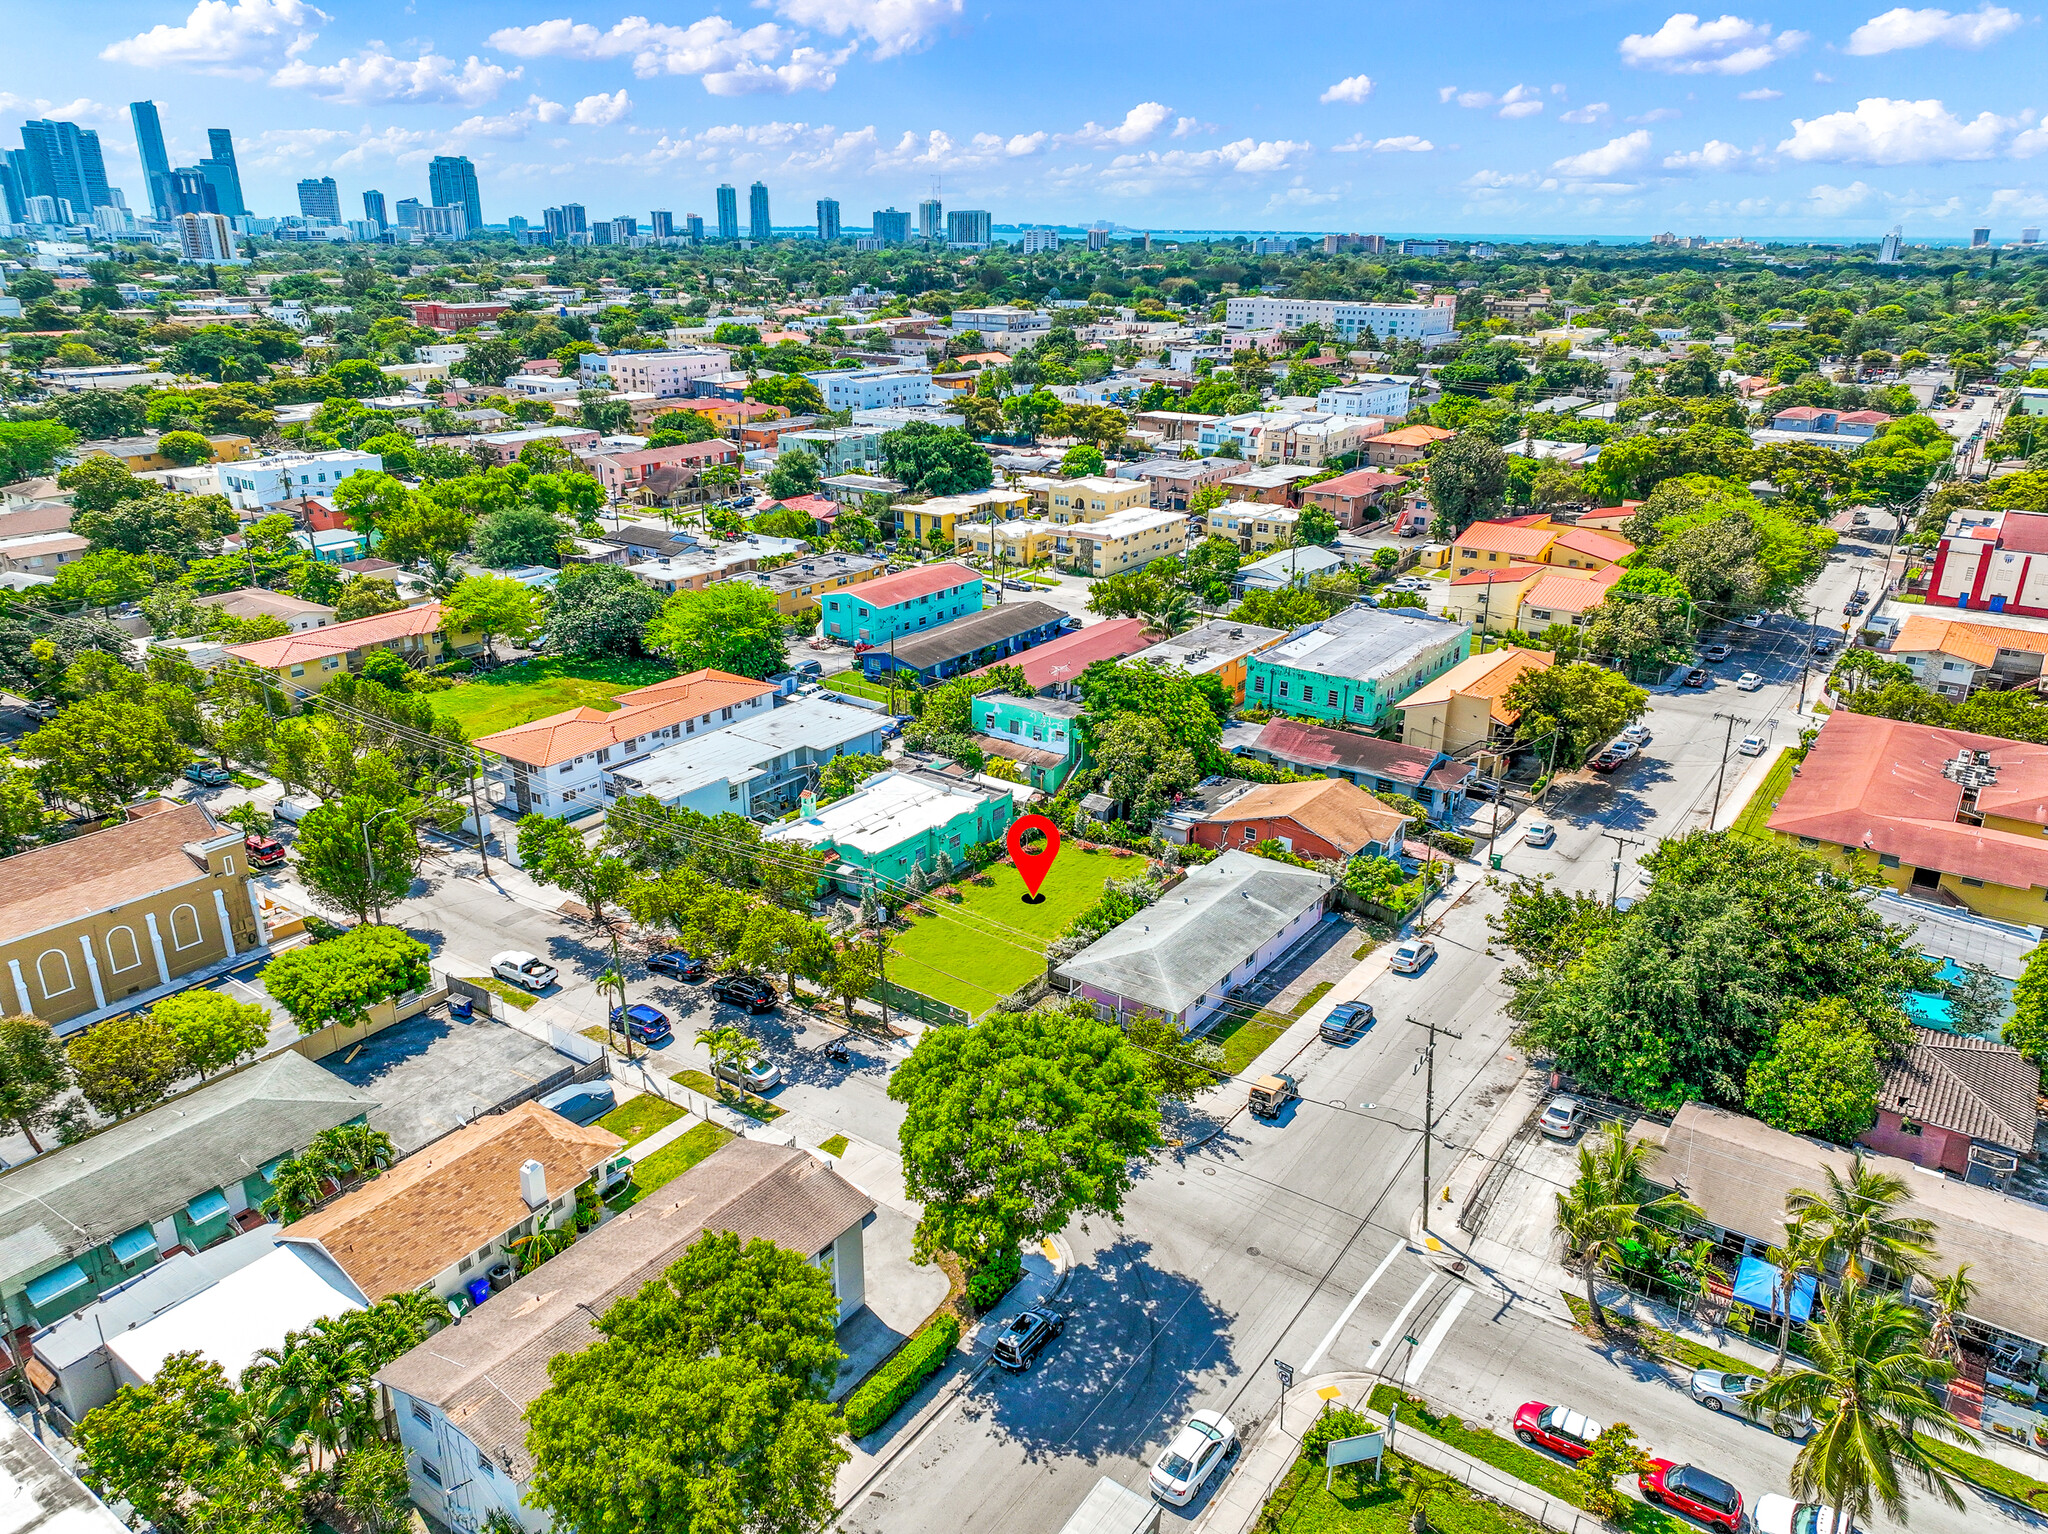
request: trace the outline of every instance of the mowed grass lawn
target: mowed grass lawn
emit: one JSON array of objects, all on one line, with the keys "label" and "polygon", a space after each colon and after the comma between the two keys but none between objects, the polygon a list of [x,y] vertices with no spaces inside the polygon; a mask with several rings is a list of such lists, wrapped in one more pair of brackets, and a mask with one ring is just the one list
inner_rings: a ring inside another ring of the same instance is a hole
[{"label": "mowed grass lawn", "polygon": [[610,659],[574,660],[550,656],[528,661],[458,683],[454,688],[430,695],[436,712],[461,724],[471,740],[507,729],[584,704],[608,709],[611,696],[675,676],[675,669],[663,661]]},{"label": "mowed grass lawn", "polygon": [[1015,867],[1006,862],[990,866],[991,886],[957,883],[964,897],[959,904],[928,896],[927,905],[940,915],[912,919],[911,928],[894,936],[888,955],[888,977],[892,982],[960,1008],[975,1018],[1044,971],[1044,950],[1076,917],[1102,899],[1104,880],[1137,878],[1148,865],[1139,855],[1119,859],[1106,851],[1088,852],[1070,844],[1062,848],[1041,888],[1044,904],[1024,904],[1024,884]]},{"label": "mowed grass lawn", "polygon": [[1769,770],[1748,802],[1728,828],[1739,834],[1762,840],[1769,839],[1767,823],[1779,800],[1788,789],[1796,762],[1792,747],[1779,749]]}]

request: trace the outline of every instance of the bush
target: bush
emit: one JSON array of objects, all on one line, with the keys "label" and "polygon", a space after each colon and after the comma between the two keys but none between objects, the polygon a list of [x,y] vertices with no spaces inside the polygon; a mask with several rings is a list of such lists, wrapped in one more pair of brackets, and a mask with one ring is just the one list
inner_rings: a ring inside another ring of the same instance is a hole
[{"label": "bush", "polygon": [[1023,1271],[1020,1252],[1010,1250],[993,1259],[966,1280],[966,1300],[977,1312],[984,1313],[993,1308],[1021,1279]]},{"label": "bush", "polygon": [[849,1437],[860,1438],[885,1424],[931,1375],[944,1365],[959,1340],[960,1324],[956,1317],[945,1313],[916,1333],[883,1367],[848,1398],[842,1411]]},{"label": "bush", "polygon": [[1447,830],[1433,830],[1424,839],[1429,845],[1456,856],[1471,856],[1476,844],[1473,838]]}]

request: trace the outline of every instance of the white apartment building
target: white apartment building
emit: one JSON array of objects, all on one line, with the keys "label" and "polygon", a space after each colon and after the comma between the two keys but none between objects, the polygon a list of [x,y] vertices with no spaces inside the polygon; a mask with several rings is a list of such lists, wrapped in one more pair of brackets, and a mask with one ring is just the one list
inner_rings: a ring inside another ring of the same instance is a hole
[{"label": "white apartment building", "polygon": [[1426,304],[1394,304],[1252,296],[1230,297],[1226,302],[1225,328],[1239,330],[1276,327],[1292,331],[1310,323],[1318,323],[1346,342],[1358,342],[1368,329],[1377,340],[1429,340],[1453,335],[1456,299],[1454,294],[1443,294]]},{"label": "white apartment building", "polygon": [[328,494],[353,473],[383,471],[380,455],[347,448],[315,453],[295,453],[234,461],[218,466],[221,486],[229,501],[237,510],[252,510],[296,497]]},{"label": "white apartment building", "polygon": [[604,360],[608,365],[601,370],[613,388],[621,391],[649,393],[666,399],[687,395],[691,383],[699,379],[722,375],[731,368],[731,355],[721,350],[690,348],[670,351],[614,353]]},{"label": "white apartment building", "polygon": [[1056,229],[1031,229],[1023,231],[1021,243],[1022,254],[1029,254],[1048,251],[1056,252],[1060,247],[1060,235]]},{"label": "white apartment building", "polygon": [[867,410],[926,406],[931,402],[932,376],[928,368],[896,371],[853,371],[812,373],[805,376],[819,387],[829,410]]},{"label": "white apartment building", "polygon": [[1335,415],[1388,417],[1397,420],[1405,417],[1409,410],[1413,378],[1396,375],[1369,374],[1360,376],[1349,383],[1320,391],[1317,400],[1317,410]]},{"label": "white apartment building", "polygon": [[580,390],[579,380],[574,377],[521,372],[501,380],[507,394],[515,397],[548,400],[575,400]]},{"label": "white apartment building", "polygon": [[1199,430],[1197,439],[1201,453],[1212,456],[1224,442],[1235,443],[1245,461],[1261,464],[1295,464],[1313,467],[1352,451],[1385,428],[1382,417],[1339,416],[1320,412],[1251,412],[1206,423]]},{"label": "white apartment building", "polygon": [[1063,566],[1078,569],[1098,578],[1141,569],[1157,558],[1179,558],[1186,546],[1187,517],[1183,513],[1145,509],[1118,512],[1093,522],[1077,523],[1058,528],[1054,560]]},{"label": "white apartment building", "polygon": [[955,335],[974,330],[985,335],[1050,330],[1050,317],[1042,311],[1023,309],[1008,305],[994,305],[979,308],[954,310],[950,320],[950,332]]},{"label": "white apartment building", "polygon": [[210,262],[236,259],[236,245],[232,227],[226,217],[217,213],[202,213],[178,214],[175,224],[181,257],[186,260],[197,262]]}]

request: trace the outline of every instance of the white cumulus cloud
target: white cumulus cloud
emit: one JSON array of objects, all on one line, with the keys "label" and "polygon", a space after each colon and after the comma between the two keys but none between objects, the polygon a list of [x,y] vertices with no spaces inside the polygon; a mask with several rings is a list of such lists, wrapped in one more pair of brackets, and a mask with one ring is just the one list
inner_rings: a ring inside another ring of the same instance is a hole
[{"label": "white cumulus cloud", "polygon": [[1767,88],[1759,88],[1740,92],[1737,99],[1744,101],[1769,101],[1781,99],[1784,93],[1778,90]]},{"label": "white cumulus cloud", "polygon": [[1938,99],[1909,101],[1874,96],[1860,101],[1854,111],[1839,111],[1814,119],[1793,119],[1793,135],[1779,144],[1777,150],[1795,160],[1877,165],[1923,164],[1991,159],[2021,121],[1984,112],[1966,123],[1950,113]]},{"label": "white cumulus cloud", "polygon": [[868,40],[875,58],[886,58],[922,47],[963,11],[963,0],[777,0],[775,11],[788,21],[841,37],[851,35]]},{"label": "white cumulus cloud", "polygon": [[1473,110],[1497,109],[1496,116],[1512,120],[1540,113],[1543,109],[1540,89],[1519,83],[1502,94],[1481,90],[1462,91],[1456,86],[1439,88],[1439,101],[1448,104],[1454,100],[1460,107]]},{"label": "white cumulus cloud", "polygon": [[1669,154],[1661,162],[1664,168],[1678,172],[1726,172],[1761,169],[1759,150],[1744,150],[1740,146],[1717,139],[1710,139],[1698,150]]},{"label": "white cumulus cloud", "polygon": [[1420,153],[1433,152],[1436,146],[1428,139],[1414,135],[1376,138],[1360,132],[1343,142],[1329,146],[1332,153]]},{"label": "white cumulus cloud", "polygon": [[1636,168],[1644,163],[1650,152],[1652,136],[1645,128],[1611,140],[1603,146],[1559,159],[1553,163],[1553,169],[1568,178],[1594,178],[1607,179]]},{"label": "white cumulus cloud", "polygon": [[1608,103],[1596,102],[1562,113],[1560,120],[1566,123],[1577,125],[1588,125],[1596,122],[1610,113],[1611,109]]},{"label": "white cumulus cloud", "polygon": [[485,40],[491,48],[523,58],[555,57],[588,60],[630,57],[635,75],[644,79],[665,75],[706,75],[738,70],[747,65],[767,63],[777,58],[796,41],[796,34],[770,22],[743,29],[714,14],[683,28],[630,15],[606,31],[564,18],[495,31]]},{"label": "white cumulus cloud", "polygon": [[702,83],[710,94],[722,96],[769,93],[790,93],[805,89],[829,90],[836,81],[836,67],[850,54],[851,48],[835,55],[814,48],[800,47],[792,51],[787,61],[777,66],[746,60],[729,69],[709,72],[702,76]]},{"label": "white cumulus cloud", "polygon": [[574,124],[592,126],[607,126],[617,122],[630,113],[632,104],[626,89],[622,87],[615,92],[608,94],[601,92],[582,98],[576,104],[568,120]]},{"label": "white cumulus cloud", "polygon": [[1812,213],[1825,217],[1838,217],[1846,215],[1868,203],[1876,194],[1870,186],[1858,179],[1845,188],[1824,184],[1813,186],[1808,196],[1808,207]]},{"label": "white cumulus cloud", "polygon": [[1342,79],[1324,91],[1318,99],[1323,103],[1363,104],[1373,91],[1374,83],[1368,76],[1361,74]]},{"label": "white cumulus cloud", "polygon": [[460,67],[452,60],[427,51],[415,59],[403,59],[373,46],[357,56],[344,57],[332,64],[317,65],[295,58],[270,76],[273,86],[304,89],[325,100],[352,103],[399,101],[418,102],[452,102],[472,107],[494,98],[507,83],[521,77],[522,70],[486,63],[471,55]]},{"label": "white cumulus cloud", "polygon": [[2022,14],[1988,2],[1974,12],[1956,13],[1934,8],[1916,10],[1901,6],[1870,19],[1853,31],[1844,50],[1851,55],[1875,55],[1938,44],[1957,48],[1980,49],[2024,25]]},{"label": "white cumulus cloud", "polygon": [[298,0],[198,0],[182,25],[160,24],[150,30],[107,46],[99,55],[104,60],[145,68],[188,65],[214,73],[271,63],[302,50],[314,40],[314,28],[330,19],[326,13]]},{"label": "white cumulus cloud", "polygon": [[1131,108],[1121,123],[1108,127],[1090,121],[1074,133],[1065,137],[1065,142],[1092,147],[1130,147],[1146,142],[1175,115],[1168,107],[1158,102],[1143,102]]},{"label": "white cumulus cloud", "polygon": [[1048,132],[1042,130],[1027,134],[1013,135],[1003,146],[1005,155],[1009,157],[1023,157],[1039,153],[1049,141],[1051,136]]},{"label": "white cumulus cloud", "polygon": [[1774,35],[1771,25],[1726,14],[1708,22],[1695,13],[1673,13],[1656,33],[1628,35],[1618,47],[1625,64],[1667,73],[1739,75],[1761,69],[1795,51],[1808,40],[1809,34],[1789,30]]}]

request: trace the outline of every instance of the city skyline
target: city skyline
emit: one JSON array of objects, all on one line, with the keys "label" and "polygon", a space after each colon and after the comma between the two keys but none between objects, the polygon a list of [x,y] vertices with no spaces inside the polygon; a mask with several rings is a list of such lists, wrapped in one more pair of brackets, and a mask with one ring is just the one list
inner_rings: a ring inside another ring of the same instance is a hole
[{"label": "city skyline", "polygon": [[[1876,238],[1901,223],[1909,240],[1990,224],[2004,236],[2048,212],[2047,141],[2026,63],[2037,22],[1993,3],[1964,12],[1824,4],[1791,29],[1759,17],[1580,13],[1533,30],[1500,5],[1449,37],[1344,13],[1311,13],[1286,30],[1242,28],[1214,61],[1171,49],[1037,74],[1029,96],[988,91],[988,71],[1028,52],[1050,14],[970,16],[960,0],[819,7],[811,0],[777,0],[745,29],[714,14],[679,26],[529,5],[436,11],[437,39],[412,38],[397,7],[377,3],[337,20],[298,0],[168,4],[27,15],[19,43],[46,95],[0,94],[0,131],[12,142],[26,119],[70,120],[100,133],[109,179],[139,212],[152,206],[125,102],[155,100],[171,166],[208,158],[205,129],[225,125],[241,146],[239,174],[251,212],[288,211],[299,179],[333,175],[345,190],[424,191],[436,155],[473,160],[486,224],[576,200],[605,217],[663,206],[715,220],[714,187],[765,182],[787,214],[829,196],[853,206],[916,207],[941,180],[943,204],[992,210],[994,222],[1202,229],[1439,229],[1447,233],[1744,232]],[[1140,8],[1129,19],[1179,37],[1198,16]],[[1303,65],[1301,22],[1321,38]]]}]

